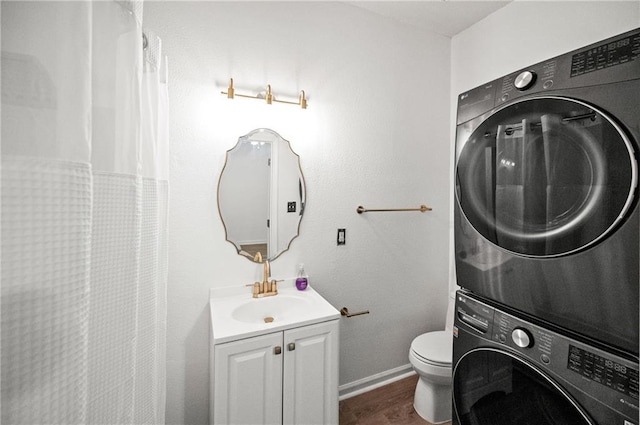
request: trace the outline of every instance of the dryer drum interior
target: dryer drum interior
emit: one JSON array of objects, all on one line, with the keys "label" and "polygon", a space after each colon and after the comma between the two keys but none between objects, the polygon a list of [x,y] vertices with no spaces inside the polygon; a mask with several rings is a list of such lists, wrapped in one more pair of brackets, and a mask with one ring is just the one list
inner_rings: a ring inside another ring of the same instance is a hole
[{"label": "dryer drum interior", "polygon": [[481,122],[460,149],[456,173],[456,194],[460,207],[470,224],[485,238],[499,247],[521,255],[535,257],[549,257],[560,256],[584,249],[604,238],[614,230],[625,217],[634,200],[638,177],[638,172],[632,144],[622,128],[604,112],[584,102],[564,97],[547,96],[532,98],[511,104],[495,112]]},{"label": "dryer drum interior", "polygon": [[454,406],[460,425],[593,425],[588,416],[568,394],[535,367],[505,352],[486,348],[469,351],[458,361],[454,373]]}]

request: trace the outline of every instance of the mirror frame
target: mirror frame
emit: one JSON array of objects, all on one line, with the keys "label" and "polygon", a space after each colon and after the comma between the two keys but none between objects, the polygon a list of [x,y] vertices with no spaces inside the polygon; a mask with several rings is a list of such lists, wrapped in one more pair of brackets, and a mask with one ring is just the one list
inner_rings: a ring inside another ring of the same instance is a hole
[{"label": "mirror frame", "polygon": [[[217,187],[217,203],[218,211],[225,233],[225,241],[233,245],[238,255],[254,263],[263,263],[267,260],[271,262],[290,249],[293,242],[300,234],[300,229],[303,216],[306,209],[307,197],[306,181],[302,169],[300,161],[300,156],[291,148],[291,143],[275,131],[267,128],[259,128],[239,137],[235,145],[226,151],[224,164],[219,175]],[[282,146],[288,148],[291,153],[295,156],[302,190],[300,210],[295,235],[288,241],[287,246],[274,256],[269,258],[263,258],[261,255],[258,261],[258,255],[252,257],[241,253],[241,248],[233,241],[229,239],[229,233],[222,212],[220,197],[220,190],[222,178],[229,162],[229,154],[237,148],[242,142],[251,140],[252,135],[265,132],[269,133],[283,143]]]}]

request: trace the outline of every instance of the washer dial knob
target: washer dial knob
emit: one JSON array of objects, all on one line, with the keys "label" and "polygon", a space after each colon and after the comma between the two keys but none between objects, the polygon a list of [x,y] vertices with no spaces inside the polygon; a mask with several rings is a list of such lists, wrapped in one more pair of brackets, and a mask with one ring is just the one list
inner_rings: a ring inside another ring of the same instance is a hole
[{"label": "washer dial knob", "polygon": [[514,343],[519,347],[523,348],[527,348],[533,345],[533,339],[531,335],[527,330],[521,328],[517,328],[513,330],[511,337]]},{"label": "washer dial knob", "polygon": [[531,87],[534,83],[536,79],[536,73],[532,71],[524,71],[517,76],[514,82],[514,85],[518,90],[523,91]]}]

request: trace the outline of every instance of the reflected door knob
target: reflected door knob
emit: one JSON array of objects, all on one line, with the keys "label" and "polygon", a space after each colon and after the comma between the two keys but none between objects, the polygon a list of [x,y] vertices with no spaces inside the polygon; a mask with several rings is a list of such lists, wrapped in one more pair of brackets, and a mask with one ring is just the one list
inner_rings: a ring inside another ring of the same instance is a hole
[{"label": "reflected door knob", "polygon": [[518,347],[525,348],[532,347],[533,339],[530,333],[524,329],[520,328],[513,329],[512,336],[513,341]]},{"label": "reflected door knob", "polygon": [[523,91],[531,87],[534,83],[536,79],[536,73],[532,71],[524,71],[517,76],[514,82],[514,85],[518,90]]}]

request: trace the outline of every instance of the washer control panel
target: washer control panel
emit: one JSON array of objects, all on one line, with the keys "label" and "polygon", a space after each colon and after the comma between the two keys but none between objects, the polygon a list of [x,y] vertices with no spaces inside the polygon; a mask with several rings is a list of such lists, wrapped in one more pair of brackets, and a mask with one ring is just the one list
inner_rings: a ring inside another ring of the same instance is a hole
[{"label": "washer control panel", "polygon": [[481,334],[486,334],[491,335],[494,318],[494,309],[482,303],[462,295],[457,296],[456,309],[456,316],[455,320],[463,323],[469,328]]},{"label": "washer control panel", "polygon": [[617,362],[576,346],[570,344],[569,349],[569,356],[567,368],[592,381],[606,386],[631,397],[638,401],[638,370]]},{"label": "washer control panel", "polygon": [[518,347],[523,348],[528,348],[533,345],[533,339],[529,332],[522,328],[517,328],[512,331],[511,337],[513,341]]},{"label": "washer control panel", "polygon": [[598,400],[631,417],[637,417],[639,402],[639,367],[637,359],[631,356],[621,356],[549,329],[521,317],[515,313],[508,313],[488,302],[464,290],[457,292],[454,327],[454,337],[465,332],[483,340],[479,345],[492,347],[518,356],[556,379],[561,379],[571,384],[594,399]]}]

